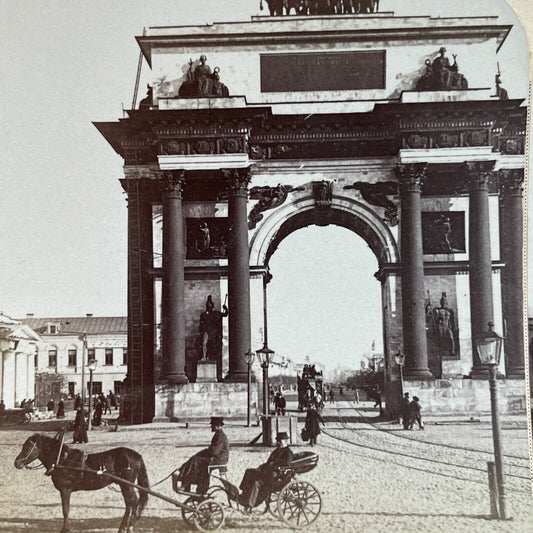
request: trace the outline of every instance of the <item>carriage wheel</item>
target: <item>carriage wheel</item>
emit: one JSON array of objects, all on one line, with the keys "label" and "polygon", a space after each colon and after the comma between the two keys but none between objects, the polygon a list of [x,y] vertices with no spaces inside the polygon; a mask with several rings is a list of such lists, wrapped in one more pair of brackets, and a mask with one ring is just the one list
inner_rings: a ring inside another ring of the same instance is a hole
[{"label": "carriage wheel", "polygon": [[182,517],[186,523],[192,526],[195,525],[194,520],[196,513],[195,511],[201,501],[197,497],[191,496],[186,499],[184,503],[188,508],[193,508],[194,510],[190,510],[183,507],[182,506],[181,511]]},{"label": "carriage wheel", "polygon": [[222,506],[217,502],[213,500],[205,500],[198,505],[193,519],[194,520],[194,524],[198,530],[204,532],[217,530],[221,528],[224,522],[224,511]]},{"label": "carriage wheel", "polygon": [[279,516],[283,522],[294,528],[301,528],[309,525],[317,519],[321,512],[322,502],[321,496],[317,489],[309,483],[300,481],[293,481],[282,489],[279,495],[277,505]]}]

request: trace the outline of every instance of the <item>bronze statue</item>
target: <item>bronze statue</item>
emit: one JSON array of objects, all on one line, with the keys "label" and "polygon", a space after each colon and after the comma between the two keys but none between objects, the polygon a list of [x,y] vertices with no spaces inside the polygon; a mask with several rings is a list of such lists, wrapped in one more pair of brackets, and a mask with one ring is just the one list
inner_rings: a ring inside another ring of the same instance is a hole
[{"label": "bronze statue", "polygon": [[201,55],[200,60],[200,64],[195,68],[194,73],[194,79],[197,85],[198,96],[209,96],[212,92],[212,86],[213,84],[211,68],[205,63],[207,59],[205,55]]},{"label": "bronze statue", "polygon": [[215,360],[217,363],[217,378],[222,379],[222,318],[228,316],[228,308],[224,303],[222,312],[214,310],[214,305],[211,294],[209,295],[206,302],[206,310],[200,316],[199,330],[201,346],[201,360]]},{"label": "bronze statue", "polygon": [[153,88],[148,83],[147,88],[147,94],[145,98],[140,101],[139,105],[139,109],[149,109],[153,104]]},{"label": "bronze statue", "polygon": [[454,311],[450,309],[448,307],[446,292],[443,292],[440,301],[440,306],[433,309],[434,332],[437,340],[440,346],[443,351],[443,355],[450,356],[456,356],[455,325]]},{"label": "bronze statue", "polygon": [[425,74],[418,80],[416,87],[419,91],[431,90],[435,91],[440,90],[464,90],[468,88],[468,83],[464,76],[458,72],[458,64],[456,59],[457,55],[453,53],[453,65],[445,55],[447,48],[441,47],[437,56],[432,62],[428,58],[425,62],[426,68]]},{"label": "bronze statue", "polygon": [[213,97],[229,97],[229,91],[227,87],[220,80],[220,67],[215,67],[213,73],[207,63],[207,59],[205,55],[201,55],[200,62],[193,71],[192,67],[193,63],[192,58],[189,62],[189,69],[187,75],[187,80],[179,87],[178,96],[186,98]]}]

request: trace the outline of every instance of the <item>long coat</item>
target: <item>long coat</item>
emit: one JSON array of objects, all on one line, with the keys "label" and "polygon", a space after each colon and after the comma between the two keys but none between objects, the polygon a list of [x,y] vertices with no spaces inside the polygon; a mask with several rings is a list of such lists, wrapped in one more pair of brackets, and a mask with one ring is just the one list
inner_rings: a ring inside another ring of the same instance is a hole
[{"label": "long coat", "polygon": [[320,423],[324,424],[324,421],[320,414],[314,409],[308,409],[307,412],[305,424],[305,428],[309,434],[310,438],[314,438],[321,433],[320,429],[319,424]]}]

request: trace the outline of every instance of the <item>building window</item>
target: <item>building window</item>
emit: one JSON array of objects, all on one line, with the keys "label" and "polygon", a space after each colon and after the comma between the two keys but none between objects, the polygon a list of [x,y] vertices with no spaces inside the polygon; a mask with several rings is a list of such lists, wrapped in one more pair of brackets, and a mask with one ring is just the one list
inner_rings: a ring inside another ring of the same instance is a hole
[{"label": "building window", "polygon": [[96,359],[95,354],[95,349],[93,348],[89,349],[88,350],[88,359],[87,363],[93,359]]},{"label": "building window", "polygon": [[48,366],[52,367],[56,367],[57,365],[57,349],[53,348],[55,349],[49,349],[48,352]]},{"label": "building window", "polygon": [[114,394],[120,394],[120,390],[122,383],[122,381],[114,381]]},{"label": "building window", "polygon": [[113,349],[111,348],[106,348],[105,351],[105,365],[113,365]]},{"label": "building window", "polygon": [[128,359],[128,350],[126,346],[124,349],[123,347],[123,359],[122,363],[123,365],[127,365]]},{"label": "building window", "polygon": [[75,349],[69,349],[68,352],[68,366],[73,367],[75,367],[77,364],[77,350]]},{"label": "building window", "polygon": [[[93,381],[92,386],[92,392],[93,396],[98,395],[102,393],[102,382],[100,381]],[[91,382],[87,383],[87,391],[89,395],[91,390],[90,387],[90,383]]]},{"label": "building window", "polygon": [[75,382],[68,382],[68,394],[70,398],[74,398],[75,394]]},{"label": "building window", "polygon": [[34,364],[35,368],[38,368],[38,354],[39,354],[38,350],[36,350],[34,358]]}]

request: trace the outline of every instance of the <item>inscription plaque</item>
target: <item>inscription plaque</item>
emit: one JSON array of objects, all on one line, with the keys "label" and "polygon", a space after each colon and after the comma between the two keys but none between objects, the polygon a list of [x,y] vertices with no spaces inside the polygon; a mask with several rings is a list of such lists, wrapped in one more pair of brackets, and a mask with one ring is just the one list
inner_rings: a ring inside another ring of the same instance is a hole
[{"label": "inscription plaque", "polygon": [[280,92],[334,90],[385,89],[385,50],[365,51],[310,53],[267,54],[261,55],[261,92]]}]

